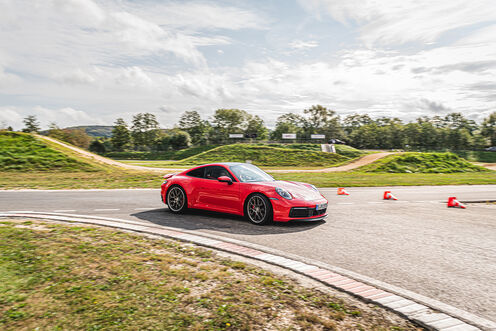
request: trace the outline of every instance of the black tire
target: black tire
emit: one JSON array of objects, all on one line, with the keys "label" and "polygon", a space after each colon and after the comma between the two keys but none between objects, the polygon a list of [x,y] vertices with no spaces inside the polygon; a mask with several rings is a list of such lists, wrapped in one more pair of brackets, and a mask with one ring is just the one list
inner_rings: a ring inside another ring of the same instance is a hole
[{"label": "black tire", "polygon": [[273,213],[272,206],[269,200],[265,195],[258,193],[254,193],[247,198],[245,205],[245,215],[248,220],[252,223],[258,225],[263,225],[268,223],[272,221],[273,217]]},{"label": "black tire", "polygon": [[185,192],[183,188],[177,185],[174,185],[169,188],[166,195],[166,203],[170,212],[175,213],[183,213],[187,208],[187,197]]}]

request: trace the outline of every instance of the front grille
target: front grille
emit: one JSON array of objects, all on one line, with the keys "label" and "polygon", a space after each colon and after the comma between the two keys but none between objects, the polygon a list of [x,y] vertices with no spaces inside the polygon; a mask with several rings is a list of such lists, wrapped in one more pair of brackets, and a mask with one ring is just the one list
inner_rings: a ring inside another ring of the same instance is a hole
[{"label": "front grille", "polygon": [[323,209],[318,211],[314,208],[302,207],[294,207],[290,209],[289,217],[297,218],[310,217],[315,216],[322,215],[326,213],[326,209]]}]

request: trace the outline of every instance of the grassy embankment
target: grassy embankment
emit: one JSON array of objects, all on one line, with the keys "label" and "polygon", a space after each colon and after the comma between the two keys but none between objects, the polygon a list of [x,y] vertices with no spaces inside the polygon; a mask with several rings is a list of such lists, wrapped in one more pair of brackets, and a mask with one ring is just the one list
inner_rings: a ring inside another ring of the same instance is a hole
[{"label": "grassy embankment", "polygon": [[453,185],[496,184],[496,172],[488,170],[482,167],[473,164],[451,153],[403,153],[395,155],[388,156],[373,163],[362,167],[352,172],[324,173],[302,173],[274,174],[274,178],[285,180],[294,180],[305,181],[321,187],[348,186],[385,186],[408,185]]},{"label": "grassy embankment", "polygon": [[13,330],[64,330],[69,329],[104,330],[185,330],[262,329],[345,330],[356,329],[379,330],[417,330],[413,325],[378,307],[370,307],[357,301],[343,300],[316,290],[303,288],[291,280],[243,263],[216,256],[214,252],[171,240],[161,240],[94,227],[52,224],[39,221],[0,221],[0,329]]},{"label": "grassy embankment", "polygon": [[451,153],[403,153],[395,155],[388,156],[373,163],[362,167],[352,172],[318,173],[274,174],[275,179],[290,180],[288,179],[303,181],[322,187],[345,186],[384,186],[407,185],[464,185],[487,184],[496,184],[496,172],[473,164]]},{"label": "grassy embankment", "polygon": [[[103,155],[116,160],[151,161],[159,161],[181,160],[215,148],[221,145],[209,145],[207,146],[196,146],[177,151],[151,152],[130,151],[122,152],[110,152]],[[321,144],[303,144],[299,143],[291,144],[265,144],[257,143],[255,144],[244,144],[247,146],[260,146],[295,149],[311,151],[321,151]],[[336,145],[337,152],[342,155],[353,158],[360,156],[364,153],[352,147],[344,145]]]},{"label": "grassy embankment", "polygon": [[350,162],[365,153],[348,146],[341,146],[337,147],[337,154],[323,153],[320,149],[320,145],[314,144],[292,144],[288,145],[278,144],[232,144],[230,145],[220,146],[175,162],[165,161],[123,161],[128,164],[152,167],[177,167],[190,166],[222,161],[223,162],[244,162],[250,159],[254,164],[268,168],[295,167],[301,169],[307,169],[336,166]]},{"label": "grassy embankment", "polygon": [[16,189],[27,188],[50,189],[109,188],[124,188],[157,187],[160,183],[161,178],[159,174],[153,173],[126,170],[100,163],[90,159],[81,157],[73,151],[51,142],[43,141],[29,134],[0,132],[0,189]]},{"label": "grassy embankment", "polygon": [[[50,142],[42,141],[28,134],[16,133],[0,133],[0,189],[80,189],[103,188],[158,188],[162,179],[160,174],[143,171],[131,171],[103,164],[80,156],[73,151]],[[403,185],[439,185],[472,184],[496,184],[496,171],[480,171],[465,163],[460,163],[458,170],[464,172],[453,172],[452,165],[450,173],[437,174],[431,173],[392,173],[387,170],[383,160],[378,162],[380,169],[373,165],[354,172],[273,174],[275,178],[305,181],[321,187],[332,186],[380,186]],[[281,159],[281,163],[300,161],[290,156],[298,154],[300,158],[306,158],[315,164],[331,161],[340,162],[350,160],[343,156],[335,155],[328,159],[316,151],[316,156],[311,158],[306,154],[295,153],[291,150],[268,146],[252,147],[246,152],[238,150],[243,146],[231,145],[229,152],[225,156],[214,149],[215,157],[205,157],[200,154],[196,155],[196,162],[208,162],[213,159],[227,161],[252,159],[268,148],[274,148],[273,160]],[[411,169],[411,165],[388,158],[388,168],[396,168]],[[450,160],[438,160],[437,169],[445,169],[442,163]],[[423,158],[417,161],[421,164],[427,160]],[[181,167],[190,167],[184,163]],[[396,167],[391,165],[397,163]]]},{"label": "grassy embankment", "polygon": [[177,151],[151,152],[130,151],[126,152],[110,152],[103,155],[107,157],[118,160],[181,160],[205,151],[218,147],[218,145],[208,145],[206,146],[197,146]]}]

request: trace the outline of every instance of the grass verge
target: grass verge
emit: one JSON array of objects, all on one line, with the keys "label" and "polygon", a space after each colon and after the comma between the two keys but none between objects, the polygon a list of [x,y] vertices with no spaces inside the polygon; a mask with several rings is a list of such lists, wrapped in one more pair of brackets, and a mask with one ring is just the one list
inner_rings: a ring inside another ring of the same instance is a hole
[{"label": "grass verge", "polygon": [[[144,172],[123,171],[106,173],[100,172],[81,172],[67,173],[57,172],[53,173],[43,172],[20,173],[6,172],[0,172],[0,189],[115,189],[138,188],[159,188],[163,180],[161,174]],[[274,173],[270,175],[279,180],[292,180],[310,183],[319,187],[354,186],[390,186],[443,185],[496,185],[496,171],[488,171],[490,172],[472,173],[430,174],[365,173],[360,172],[314,173]]]},{"label": "grass verge", "polygon": [[0,189],[115,189],[138,188],[159,188],[163,180],[160,173],[133,171],[101,171],[97,172],[20,172],[0,172]]},{"label": "grass verge", "polygon": [[216,256],[213,252],[170,240],[161,240],[94,227],[52,224],[34,221],[2,221],[0,228],[0,328],[8,330],[30,329],[143,330],[249,330],[253,329],[336,330],[417,330],[418,328],[384,310],[344,301],[318,291],[303,288],[291,280],[245,264]]},{"label": "grass verge", "polygon": [[412,186],[435,185],[481,185],[496,184],[496,171],[487,171],[489,172],[465,173],[437,174],[421,174],[384,173],[346,172],[324,173],[275,173],[270,175],[279,180],[292,180],[305,182],[313,184],[319,187],[333,187],[346,186],[351,187],[396,186]]}]

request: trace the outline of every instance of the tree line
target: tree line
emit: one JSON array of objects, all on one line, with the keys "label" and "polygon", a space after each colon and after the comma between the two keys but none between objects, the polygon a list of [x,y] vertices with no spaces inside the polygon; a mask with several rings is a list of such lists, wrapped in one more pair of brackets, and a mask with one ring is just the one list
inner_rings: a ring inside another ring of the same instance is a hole
[{"label": "tree line", "polygon": [[[155,115],[150,113],[141,113],[134,115],[129,126],[121,117],[114,122],[111,139],[92,139],[81,129],[60,129],[53,122],[46,134],[56,138],[99,153],[114,151],[162,151],[183,149],[193,145],[224,144],[239,141],[228,136],[234,133],[240,134],[250,141],[280,141],[283,133],[295,133],[298,139],[286,141],[310,142],[320,143],[324,141],[311,139],[311,134],[323,134],[327,139],[338,139],[356,148],[439,150],[449,149],[456,150],[482,149],[489,146],[496,146],[496,112],[492,113],[479,124],[466,118],[460,113],[455,112],[442,116],[422,116],[411,122],[405,123],[397,117],[381,117],[374,119],[366,114],[354,114],[342,117],[334,111],[318,104],[304,110],[302,115],[293,113],[285,113],[278,117],[274,129],[269,130],[261,118],[238,109],[218,109],[210,119],[203,119],[197,111],[185,111],[179,118],[177,123],[173,129],[161,129]],[[24,132],[40,132],[40,127],[35,116],[29,116],[24,119]]]}]

